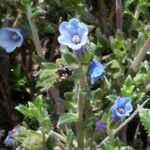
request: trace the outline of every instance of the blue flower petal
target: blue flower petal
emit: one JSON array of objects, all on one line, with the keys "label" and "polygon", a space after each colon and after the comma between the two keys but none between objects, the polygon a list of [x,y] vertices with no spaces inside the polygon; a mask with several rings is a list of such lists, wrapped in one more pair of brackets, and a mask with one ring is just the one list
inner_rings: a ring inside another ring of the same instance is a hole
[{"label": "blue flower petal", "polygon": [[96,130],[99,132],[103,132],[106,127],[106,123],[104,121],[100,120],[96,122]]},{"label": "blue flower petal", "polygon": [[58,38],[58,42],[63,45],[67,45],[68,43],[72,43],[71,40],[70,36],[62,35],[61,34]]},{"label": "blue flower petal", "polygon": [[12,35],[9,30],[10,29],[4,28],[3,27],[0,31],[0,45],[1,43],[1,46],[4,41],[8,41],[11,40],[11,35]]},{"label": "blue flower petal", "polygon": [[102,75],[103,77],[104,71],[105,73],[103,65],[99,62],[98,61],[94,61],[90,64],[89,69],[88,71],[91,77],[91,83],[93,84],[100,78],[101,78]]},{"label": "blue flower petal", "polygon": [[74,29],[78,28],[80,23],[79,20],[78,20],[74,18],[73,18],[71,19],[70,19],[69,23]]},{"label": "blue flower petal", "polygon": [[89,31],[86,25],[82,23],[81,23],[77,25],[79,26],[78,27],[77,34],[81,37],[83,37],[83,35],[86,36],[88,35]]},{"label": "blue flower petal", "polygon": [[68,42],[67,46],[72,49],[76,51],[77,51],[82,48],[83,44],[82,46],[82,43],[79,44],[69,43]]},{"label": "blue flower petal", "polygon": [[[21,29],[14,28],[10,28],[6,27],[8,28],[2,28],[0,31],[0,46],[6,49],[6,53],[7,51],[8,53],[13,51],[17,48],[15,47],[20,47],[22,44],[24,40],[23,36],[20,30]],[[15,38],[14,40],[13,36],[17,36],[16,40]]]},{"label": "blue flower petal", "polygon": [[125,98],[121,98],[121,97],[117,99],[116,102],[118,107],[122,107],[123,106],[127,103],[131,103],[131,99],[127,97]]},{"label": "blue flower petal", "polygon": [[131,112],[133,111],[133,107],[132,107],[131,103],[127,103],[129,104],[126,104],[125,111],[130,113]]},{"label": "blue flower petal", "polygon": [[117,122],[121,119],[121,118],[115,115],[114,117],[114,121]]},{"label": "blue flower petal", "polygon": [[4,142],[6,146],[12,147],[14,145],[15,141],[13,138],[7,137]]},{"label": "blue flower petal", "polygon": [[77,31],[76,32],[76,28],[75,30],[72,26],[70,26],[68,22],[62,22],[59,27],[59,30],[62,35],[64,34],[65,35],[70,37],[70,38],[74,37],[72,36],[75,35]]},{"label": "blue flower petal", "polygon": [[7,53],[9,53],[13,52],[16,48],[17,47],[19,46],[16,44],[19,44],[12,41],[8,41],[10,42],[6,45],[8,46],[5,46],[5,49]]},{"label": "blue flower petal", "polygon": [[70,19],[69,23],[75,31],[75,29],[77,29],[76,34],[80,36],[81,37],[84,35],[82,34],[88,35],[88,30],[87,26],[83,23],[80,23],[79,20],[78,20],[74,18],[73,18],[71,19]]},{"label": "blue flower petal", "polygon": [[88,35],[85,33],[83,33],[81,37],[81,43],[79,44],[85,45],[88,41]]}]

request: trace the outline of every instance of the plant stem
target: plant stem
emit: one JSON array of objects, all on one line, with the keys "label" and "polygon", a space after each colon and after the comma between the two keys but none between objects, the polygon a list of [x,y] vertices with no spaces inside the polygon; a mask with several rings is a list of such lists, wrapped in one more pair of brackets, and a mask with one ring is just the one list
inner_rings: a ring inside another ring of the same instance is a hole
[{"label": "plant stem", "polygon": [[150,48],[150,36],[146,41],[142,48],[135,59],[134,60],[131,66],[130,67],[129,72],[131,75],[133,71],[134,72],[138,66],[139,66],[141,62],[144,58],[147,52]]},{"label": "plant stem", "polygon": [[[143,106],[150,100],[145,100],[147,101],[144,101],[141,105],[137,106],[137,108],[130,117],[123,122],[119,127],[112,132],[113,137],[114,136],[124,127],[138,114],[141,109],[142,107],[143,109]],[[110,138],[108,135],[101,143],[96,146],[96,148],[99,148],[107,142]]]},{"label": "plant stem", "polygon": [[39,56],[43,59],[45,59],[41,50],[41,46],[40,41],[38,34],[38,31],[34,21],[32,17],[32,10],[31,5],[27,5],[26,9],[27,7],[26,14],[28,19],[32,34],[33,41],[36,49],[36,51],[38,55]]},{"label": "plant stem", "polygon": [[78,94],[77,110],[78,115],[77,130],[77,135],[78,147],[80,150],[84,150],[84,138],[83,123],[83,115],[84,103],[83,88],[85,80],[85,77],[83,77],[80,81],[79,83]]},{"label": "plant stem", "polygon": [[132,21],[132,25],[131,23],[132,28],[135,28],[136,25],[140,15],[140,9],[139,5],[137,5],[134,15],[134,19]]},{"label": "plant stem", "polygon": [[43,139],[43,143],[42,150],[47,150],[46,140],[45,133],[46,132],[42,131]]},{"label": "plant stem", "polygon": [[135,20],[137,21],[140,15],[140,8],[137,4],[136,10],[134,16]]},{"label": "plant stem", "polygon": [[59,114],[63,114],[65,112],[64,108],[61,103],[60,97],[59,96],[59,92],[56,88],[55,86],[51,86],[49,90],[47,92],[48,97],[53,100],[54,100],[57,110]]},{"label": "plant stem", "polygon": [[104,32],[105,35],[108,35],[109,33],[108,28],[109,30],[107,23],[108,25],[108,20],[106,16],[107,16],[106,11],[106,7],[105,0],[99,0],[99,11],[101,23],[102,24],[102,28]]},{"label": "plant stem", "polygon": [[122,31],[122,0],[116,0],[116,27],[118,31]]}]

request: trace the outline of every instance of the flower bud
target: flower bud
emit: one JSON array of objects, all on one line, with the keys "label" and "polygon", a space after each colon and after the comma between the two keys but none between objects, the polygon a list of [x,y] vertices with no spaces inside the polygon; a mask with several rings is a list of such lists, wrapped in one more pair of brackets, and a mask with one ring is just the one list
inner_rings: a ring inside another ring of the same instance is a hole
[{"label": "flower bud", "polygon": [[103,90],[105,91],[109,91],[111,87],[111,84],[105,76],[104,77],[104,83]]},{"label": "flower bud", "polygon": [[148,92],[150,91],[150,82],[146,87],[145,89],[147,93]]}]

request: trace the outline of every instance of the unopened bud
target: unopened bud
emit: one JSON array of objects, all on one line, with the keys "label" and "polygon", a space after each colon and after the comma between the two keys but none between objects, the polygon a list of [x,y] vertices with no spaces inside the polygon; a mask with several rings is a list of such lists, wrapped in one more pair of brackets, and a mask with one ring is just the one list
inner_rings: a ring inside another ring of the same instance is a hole
[{"label": "unopened bud", "polygon": [[146,87],[145,89],[147,93],[148,92],[150,91],[150,82]]},{"label": "unopened bud", "polygon": [[104,84],[103,88],[105,91],[109,91],[111,87],[111,84],[105,76],[104,77]]}]

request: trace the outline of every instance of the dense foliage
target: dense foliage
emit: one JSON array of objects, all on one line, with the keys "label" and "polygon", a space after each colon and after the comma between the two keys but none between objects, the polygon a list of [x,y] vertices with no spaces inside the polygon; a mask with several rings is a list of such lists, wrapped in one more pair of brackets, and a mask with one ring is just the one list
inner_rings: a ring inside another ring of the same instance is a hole
[{"label": "dense foliage", "polygon": [[0,17],[0,76],[0,148],[20,150],[107,150],[150,150],[150,142],[149,138],[150,134],[150,58],[150,4],[149,0],[94,0],[8,0],[0,0],[0,7],[1,12]]}]

